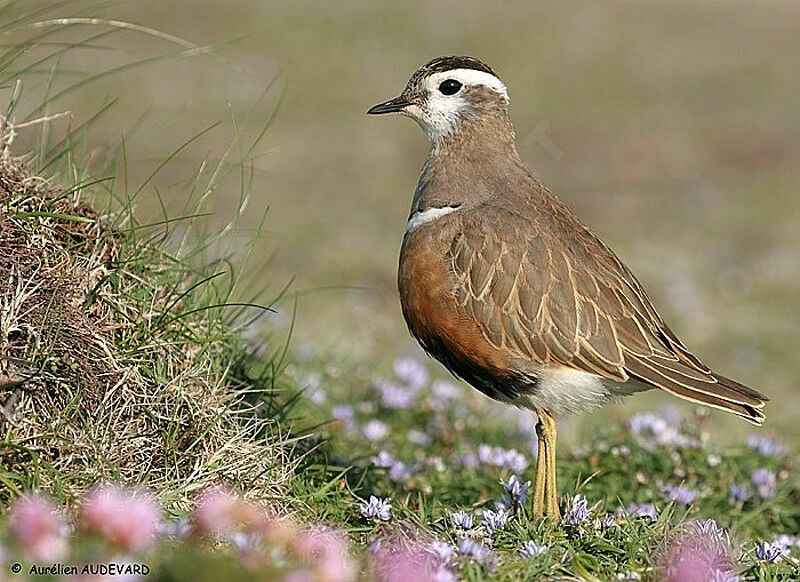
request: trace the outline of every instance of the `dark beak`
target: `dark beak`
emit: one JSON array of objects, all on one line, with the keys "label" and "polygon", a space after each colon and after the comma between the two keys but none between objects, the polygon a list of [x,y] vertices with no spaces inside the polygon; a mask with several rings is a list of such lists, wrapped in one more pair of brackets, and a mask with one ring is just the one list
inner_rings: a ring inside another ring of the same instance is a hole
[{"label": "dark beak", "polygon": [[402,111],[401,110],[412,103],[403,96],[400,96],[380,104],[374,106],[368,110],[367,114],[384,114]]}]

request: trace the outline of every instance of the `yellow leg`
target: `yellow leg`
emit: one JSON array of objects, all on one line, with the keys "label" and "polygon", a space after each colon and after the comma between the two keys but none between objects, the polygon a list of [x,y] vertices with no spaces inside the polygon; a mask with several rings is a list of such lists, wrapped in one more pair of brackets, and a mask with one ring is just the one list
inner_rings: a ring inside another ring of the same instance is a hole
[{"label": "yellow leg", "polygon": [[532,518],[537,519],[545,516],[545,495],[547,475],[546,444],[545,436],[542,427],[541,419],[536,424],[536,431],[538,439],[537,464],[533,495]]},{"label": "yellow leg", "polygon": [[544,424],[546,428],[545,433],[547,461],[546,486],[546,515],[550,518],[557,522],[561,519],[559,507],[559,499],[557,486],[556,467],[556,442],[557,436],[556,423],[554,417],[545,411],[542,415],[546,420]]},{"label": "yellow leg", "polygon": [[532,518],[547,517],[560,522],[560,516],[556,478],[556,425],[554,417],[548,412],[544,410],[538,410],[539,419],[536,426],[536,430],[538,438],[538,452],[536,476],[534,486],[532,514]]}]

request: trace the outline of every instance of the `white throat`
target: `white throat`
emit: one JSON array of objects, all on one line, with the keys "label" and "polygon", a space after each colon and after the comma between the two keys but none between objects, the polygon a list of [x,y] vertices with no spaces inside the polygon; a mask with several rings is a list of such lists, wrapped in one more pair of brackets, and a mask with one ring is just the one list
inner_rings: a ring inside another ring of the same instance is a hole
[{"label": "white throat", "polygon": [[407,235],[426,223],[431,222],[441,217],[458,210],[459,206],[447,206],[443,207],[434,207],[421,211],[417,211],[413,213],[408,222],[405,231]]}]

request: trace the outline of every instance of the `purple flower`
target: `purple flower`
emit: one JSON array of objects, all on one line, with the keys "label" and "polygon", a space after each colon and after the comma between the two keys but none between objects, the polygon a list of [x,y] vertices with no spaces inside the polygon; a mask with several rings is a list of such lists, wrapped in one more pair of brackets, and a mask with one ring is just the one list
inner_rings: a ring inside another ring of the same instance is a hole
[{"label": "purple flower", "polygon": [[351,432],[355,430],[356,427],[354,410],[352,406],[344,404],[340,404],[332,406],[332,411],[333,417],[342,422],[347,430]]},{"label": "purple flower", "polygon": [[257,532],[243,532],[238,531],[231,533],[228,539],[233,547],[239,552],[245,554],[253,551],[261,539],[261,534]]},{"label": "purple flower", "polygon": [[459,543],[458,551],[460,554],[470,556],[474,554],[476,550],[481,544],[478,542],[470,538],[465,538]]},{"label": "purple flower", "polygon": [[407,387],[383,380],[378,380],[373,385],[376,390],[381,394],[381,404],[384,408],[395,409],[406,409],[412,406],[416,399],[416,395],[415,391]]},{"label": "purple flower", "polygon": [[442,407],[447,406],[450,402],[458,399],[461,395],[461,388],[452,383],[443,381],[438,381],[433,383],[431,390],[433,398],[437,405]]},{"label": "purple flower", "polygon": [[725,530],[719,526],[714,519],[705,519],[703,520],[699,520],[692,522],[692,526],[697,534],[702,535],[720,536],[724,534]]},{"label": "purple flower", "polygon": [[416,390],[427,384],[429,377],[428,371],[422,362],[414,358],[403,358],[395,360],[393,367],[395,375],[408,386]]},{"label": "purple flower", "polygon": [[774,542],[762,542],[755,545],[755,554],[758,559],[775,562],[780,562],[787,551],[779,544]]},{"label": "purple flower", "polygon": [[380,499],[371,494],[368,502],[362,503],[360,505],[360,511],[363,516],[368,519],[372,519],[378,521],[389,521],[391,518],[391,505],[389,499]]},{"label": "purple flower", "polygon": [[507,513],[502,509],[498,509],[497,511],[487,510],[483,510],[481,524],[488,535],[491,534],[500,529],[503,529],[507,523],[508,517]]},{"label": "purple flower", "polygon": [[663,445],[673,445],[681,447],[688,445],[688,438],[684,435],[680,434],[678,430],[662,417],[652,413],[641,413],[633,416],[629,421],[629,428],[642,446]]},{"label": "purple flower", "polygon": [[513,473],[522,474],[528,466],[528,461],[524,455],[520,453],[515,449],[510,449],[507,453],[504,467]]},{"label": "purple flower", "polygon": [[173,537],[181,539],[187,538],[193,529],[192,525],[188,518],[183,517],[175,521],[167,522],[162,521],[157,525],[156,532],[159,537]]},{"label": "purple flower", "polygon": [[493,457],[494,448],[487,444],[480,444],[477,448],[477,457],[480,463],[486,464],[490,463]]},{"label": "purple flower", "polygon": [[779,534],[773,541],[778,544],[782,546],[787,551],[793,547],[800,548],[800,537],[788,534]]},{"label": "purple flower", "polygon": [[569,509],[565,515],[564,520],[567,525],[574,526],[578,525],[584,522],[589,518],[590,512],[586,498],[581,495],[575,495],[571,501]]},{"label": "purple flower", "polygon": [[668,499],[682,505],[691,505],[696,499],[698,495],[697,491],[683,486],[677,486],[669,485],[663,488],[663,492]]},{"label": "purple flower", "polygon": [[501,447],[492,447],[485,444],[480,444],[477,449],[478,460],[482,463],[501,468],[507,469],[513,473],[521,474],[527,468],[528,463],[525,457],[515,449],[506,450]]},{"label": "purple flower", "polygon": [[524,543],[522,547],[518,552],[522,557],[530,559],[547,551],[548,547],[545,543],[540,545],[535,542],[531,540]]},{"label": "purple flower", "polygon": [[402,480],[407,479],[411,477],[411,471],[405,463],[401,461],[395,461],[391,466],[389,473],[389,477],[391,480],[396,482]]},{"label": "purple flower", "polygon": [[637,414],[630,418],[628,423],[629,429],[635,436],[657,437],[664,433],[670,427],[666,420],[652,413]]},{"label": "purple flower", "polygon": [[729,490],[730,498],[732,502],[743,502],[749,498],[750,496],[746,486],[744,485],[731,484]]},{"label": "purple flower", "polygon": [[647,518],[653,521],[657,520],[657,513],[655,508],[652,504],[646,503],[631,503],[626,506],[624,513],[631,517],[640,517]]},{"label": "purple flower", "polygon": [[451,519],[456,527],[464,529],[469,529],[473,527],[474,521],[473,516],[463,511],[459,511],[451,514]]},{"label": "purple flower", "polygon": [[762,499],[770,499],[774,497],[776,493],[776,474],[767,468],[761,468],[754,471],[751,476],[751,482],[755,490],[758,497]]},{"label": "purple flower", "polygon": [[513,501],[509,495],[504,494],[498,499],[494,500],[494,505],[495,509],[502,510],[508,512],[510,512],[515,506]]},{"label": "purple flower", "polygon": [[527,494],[531,481],[521,482],[517,476],[513,473],[507,482],[501,480],[501,483],[509,496],[513,504],[518,505],[524,505],[527,498]]},{"label": "purple flower", "polygon": [[429,551],[442,562],[448,562],[453,555],[455,551],[452,545],[446,542],[435,540],[429,546]]},{"label": "purple flower", "polygon": [[467,454],[459,455],[453,457],[453,461],[455,465],[460,466],[471,468],[477,467],[481,463],[477,454],[471,453],[465,453]]},{"label": "purple flower", "polygon": [[506,450],[500,447],[492,447],[485,444],[480,444],[477,449],[478,460],[482,463],[491,465],[500,468],[506,469],[513,473],[520,474],[528,467],[528,462],[524,455],[520,453],[515,449]]},{"label": "purple flower", "polygon": [[782,457],[785,453],[785,447],[780,443],[770,437],[756,434],[752,434],[747,437],[747,446],[756,451],[763,457]]},{"label": "purple flower", "polygon": [[599,521],[598,525],[599,529],[603,531],[611,529],[617,526],[616,518],[611,514],[605,514]]},{"label": "purple flower", "polygon": [[389,429],[387,425],[381,421],[376,419],[371,420],[362,427],[362,433],[365,438],[370,441],[376,441],[384,439],[389,434]]},{"label": "purple flower", "polygon": [[471,557],[488,570],[491,571],[496,568],[498,561],[493,552],[486,546],[476,541],[466,537],[460,544],[458,550],[460,554]]},{"label": "purple flower", "polygon": [[509,411],[509,412],[513,417],[517,432],[527,437],[533,437],[534,443],[538,440],[536,438],[536,417],[532,415],[530,411],[526,409],[521,409],[515,408]]},{"label": "purple flower", "polygon": [[373,465],[379,468],[390,468],[396,461],[390,453],[385,450],[381,450],[379,453],[371,458]]}]

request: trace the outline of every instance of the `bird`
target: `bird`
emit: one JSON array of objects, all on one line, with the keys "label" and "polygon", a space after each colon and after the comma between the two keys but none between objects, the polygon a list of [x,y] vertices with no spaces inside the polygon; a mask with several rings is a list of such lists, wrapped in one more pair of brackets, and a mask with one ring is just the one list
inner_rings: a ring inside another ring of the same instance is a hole
[{"label": "bird", "polygon": [[632,271],[524,164],[516,148],[507,87],[487,64],[470,56],[437,57],[415,71],[399,96],[369,108],[368,115],[399,113],[416,121],[432,143],[419,177],[400,249],[398,287],[403,316],[410,331],[422,348],[452,373],[493,399],[535,412],[538,450],[531,517],[561,520],[556,475],[556,417],[584,412],[652,387],[692,402],[725,410],[759,426],[765,419],[762,409],[768,398],[751,388],[715,372],[696,358],[663,321]]}]

